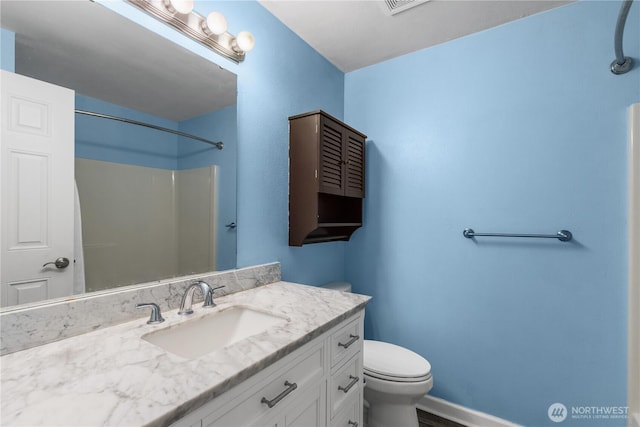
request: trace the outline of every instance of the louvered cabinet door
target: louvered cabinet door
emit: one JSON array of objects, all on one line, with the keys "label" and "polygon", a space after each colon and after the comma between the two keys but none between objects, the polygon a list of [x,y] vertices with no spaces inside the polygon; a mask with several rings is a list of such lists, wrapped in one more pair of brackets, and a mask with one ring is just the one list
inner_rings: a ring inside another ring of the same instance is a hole
[{"label": "louvered cabinet door", "polygon": [[364,198],[365,194],[365,138],[358,134],[347,129],[345,136],[346,142],[344,148],[345,170],[345,188],[344,195],[350,197]]},{"label": "louvered cabinet door", "polygon": [[344,195],[345,185],[345,162],[343,156],[343,143],[344,127],[327,117],[321,116],[320,123],[320,142],[319,191],[323,193],[338,195]]}]

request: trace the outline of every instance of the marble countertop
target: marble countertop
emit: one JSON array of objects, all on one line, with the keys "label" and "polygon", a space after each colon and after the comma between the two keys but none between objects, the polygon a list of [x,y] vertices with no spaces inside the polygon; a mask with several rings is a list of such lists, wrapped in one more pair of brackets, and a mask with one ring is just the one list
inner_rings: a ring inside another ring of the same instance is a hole
[{"label": "marble countertop", "polygon": [[136,320],[0,357],[1,389],[0,423],[4,426],[126,426],[167,425],[265,368],[363,308],[370,298],[366,296],[283,282],[271,284],[217,298],[218,308],[202,309],[198,303],[189,319],[194,319],[232,305],[244,305],[286,315],[291,321],[209,354],[190,360],[179,357],[141,339],[147,333],[185,321],[175,310],[163,313],[166,321],[158,325],[146,325],[147,317]]}]

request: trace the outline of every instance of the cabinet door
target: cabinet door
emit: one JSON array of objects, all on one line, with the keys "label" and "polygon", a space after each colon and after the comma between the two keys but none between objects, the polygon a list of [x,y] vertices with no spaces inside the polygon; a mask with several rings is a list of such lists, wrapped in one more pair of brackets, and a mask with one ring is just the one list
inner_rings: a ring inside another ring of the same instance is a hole
[{"label": "cabinet door", "polygon": [[[250,427],[326,427],[326,382],[323,380],[315,386],[309,389],[292,401],[288,406],[284,408],[273,418],[264,417],[251,424]],[[249,425],[245,423],[234,425],[233,427]]]},{"label": "cabinet door", "polygon": [[345,171],[344,186],[345,188],[344,195],[350,197],[364,198],[365,190],[365,138],[348,129],[345,129],[344,148],[343,157],[345,160]]},{"label": "cabinet door", "polygon": [[330,426],[333,427],[355,427],[362,426],[364,423],[360,420],[362,420],[362,412],[363,408],[360,402],[360,399],[356,398],[351,401],[342,412],[332,419]]},{"label": "cabinet door", "polygon": [[324,116],[321,116],[320,124],[320,153],[319,192],[343,196],[363,198],[365,191],[365,137],[345,127],[341,124]]},{"label": "cabinet door", "polygon": [[318,386],[302,395],[284,411],[284,427],[326,427],[326,382],[322,381]]},{"label": "cabinet door", "polygon": [[[263,423],[262,420],[270,419],[282,413],[281,409],[288,406],[288,402],[299,402],[311,391],[316,390],[316,383],[324,377],[325,371],[325,350],[324,345],[317,345],[316,347],[292,360],[286,371],[282,369],[264,381],[247,390],[243,397],[236,400],[234,406],[224,411],[216,411],[207,416],[203,417],[203,427],[221,427],[252,426],[259,425],[264,426],[281,424],[277,422],[269,424]],[[274,402],[272,406],[263,403],[263,398]]]},{"label": "cabinet door", "polygon": [[324,193],[338,195],[344,195],[345,182],[344,177],[345,162],[343,157],[344,153],[343,146],[345,129],[342,125],[324,116],[321,116],[320,123],[320,132],[319,185],[319,191]]},{"label": "cabinet door", "polygon": [[345,406],[351,400],[358,400],[362,390],[363,378],[360,355],[358,354],[342,367],[333,374],[329,382],[329,405],[331,417],[336,416]]}]

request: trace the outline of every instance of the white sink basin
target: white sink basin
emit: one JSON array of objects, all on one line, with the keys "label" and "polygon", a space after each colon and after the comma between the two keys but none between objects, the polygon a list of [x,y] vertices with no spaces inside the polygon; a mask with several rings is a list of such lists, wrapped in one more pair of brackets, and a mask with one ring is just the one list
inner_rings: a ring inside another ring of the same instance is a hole
[{"label": "white sink basin", "polygon": [[285,316],[244,306],[232,306],[201,317],[183,322],[173,326],[143,335],[142,339],[158,346],[169,352],[185,358],[192,359],[210,353],[246,338],[263,332],[272,327],[286,323],[290,320]]}]

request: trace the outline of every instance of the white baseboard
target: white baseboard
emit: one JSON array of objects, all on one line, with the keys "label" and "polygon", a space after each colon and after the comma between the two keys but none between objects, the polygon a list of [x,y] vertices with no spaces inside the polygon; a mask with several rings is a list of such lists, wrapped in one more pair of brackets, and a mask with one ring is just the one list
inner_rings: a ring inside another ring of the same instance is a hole
[{"label": "white baseboard", "polygon": [[471,427],[520,427],[519,425],[491,415],[467,408],[430,395],[425,395],[417,404],[418,409],[428,412],[446,419],[452,421]]}]

